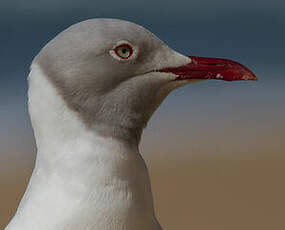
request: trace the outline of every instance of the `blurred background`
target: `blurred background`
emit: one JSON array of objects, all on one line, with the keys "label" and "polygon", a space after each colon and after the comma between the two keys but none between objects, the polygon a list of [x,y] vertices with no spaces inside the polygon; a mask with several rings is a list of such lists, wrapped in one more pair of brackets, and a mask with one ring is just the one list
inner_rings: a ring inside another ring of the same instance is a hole
[{"label": "blurred background", "polygon": [[162,0],[129,0],[123,1],[107,0],[103,1],[85,0],[51,0],[47,1],[31,0],[20,1],[12,0],[0,0],[0,172],[0,229],[3,229],[13,215],[23,193],[33,168],[36,150],[27,110],[27,84],[26,79],[32,59],[46,43],[64,29],[75,23],[89,18],[106,17],[125,19],[139,24],[149,29],[174,49],[185,54],[192,55],[230,58],[248,66],[259,78],[259,82],[236,82],[210,81],[192,84],[173,92],[154,115],[144,133],[141,150],[150,171],[157,215],[165,230],[177,229],[246,230],[285,229],[285,92],[285,2],[281,0],[238,1],[230,0],[182,0],[178,1]]}]

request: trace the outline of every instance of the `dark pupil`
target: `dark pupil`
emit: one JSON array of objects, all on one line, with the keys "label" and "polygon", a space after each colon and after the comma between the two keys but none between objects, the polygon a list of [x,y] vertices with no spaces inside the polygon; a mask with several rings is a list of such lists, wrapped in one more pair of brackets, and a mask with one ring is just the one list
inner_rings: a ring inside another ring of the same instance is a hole
[{"label": "dark pupil", "polygon": [[127,53],[127,49],[125,48],[123,48],[122,51],[123,54],[126,54]]}]

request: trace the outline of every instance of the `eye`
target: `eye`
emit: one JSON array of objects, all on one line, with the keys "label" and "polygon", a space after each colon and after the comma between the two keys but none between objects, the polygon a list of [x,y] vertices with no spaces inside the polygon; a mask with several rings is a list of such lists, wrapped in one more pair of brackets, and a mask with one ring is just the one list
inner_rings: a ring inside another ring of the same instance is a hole
[{"label": "eye", "polygon": [[131,57],[133,53],[133,49],[131,45],[127,44],[122,44],[114,48],[114,51],[117,56],[122,59],[127,59]]}]

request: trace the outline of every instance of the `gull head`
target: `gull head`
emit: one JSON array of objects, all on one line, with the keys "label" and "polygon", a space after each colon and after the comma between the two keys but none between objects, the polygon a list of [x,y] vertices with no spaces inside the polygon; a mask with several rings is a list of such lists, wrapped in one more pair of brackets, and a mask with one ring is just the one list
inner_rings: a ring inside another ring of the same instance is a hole
[{"label": "gull head", "polygon": [[45,75],[55,88],[66,104],[68,108],[75,112],[88,128],[95,129],[103,135],[139,142],[142,130],[153,113],[165,98],[172,90],[189,83],[209,79],[214,79],[231,81],[236,80],[257,80],[256,76],[248,69],[240,64],[226,59],[206,58],[182,55],[170,48],[151,32],[140,26],[130,22],[114,19],[92,19],[73,25],[58,35],[45,46],[36,57],[34,62],[38,64]]}]

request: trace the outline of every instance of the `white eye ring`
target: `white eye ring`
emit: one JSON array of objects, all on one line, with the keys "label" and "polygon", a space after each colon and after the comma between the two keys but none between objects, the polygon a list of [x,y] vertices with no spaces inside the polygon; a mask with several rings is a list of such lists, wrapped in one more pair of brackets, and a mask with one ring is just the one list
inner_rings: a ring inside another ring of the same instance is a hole
[{"label": "white eye ring", "polygon": [[109,51],[110,55],[117,60],[122,61],[127,61],[135,58],[137,53],[137,48],[135,47],[127,41],[118,41],[114,47]]}]

